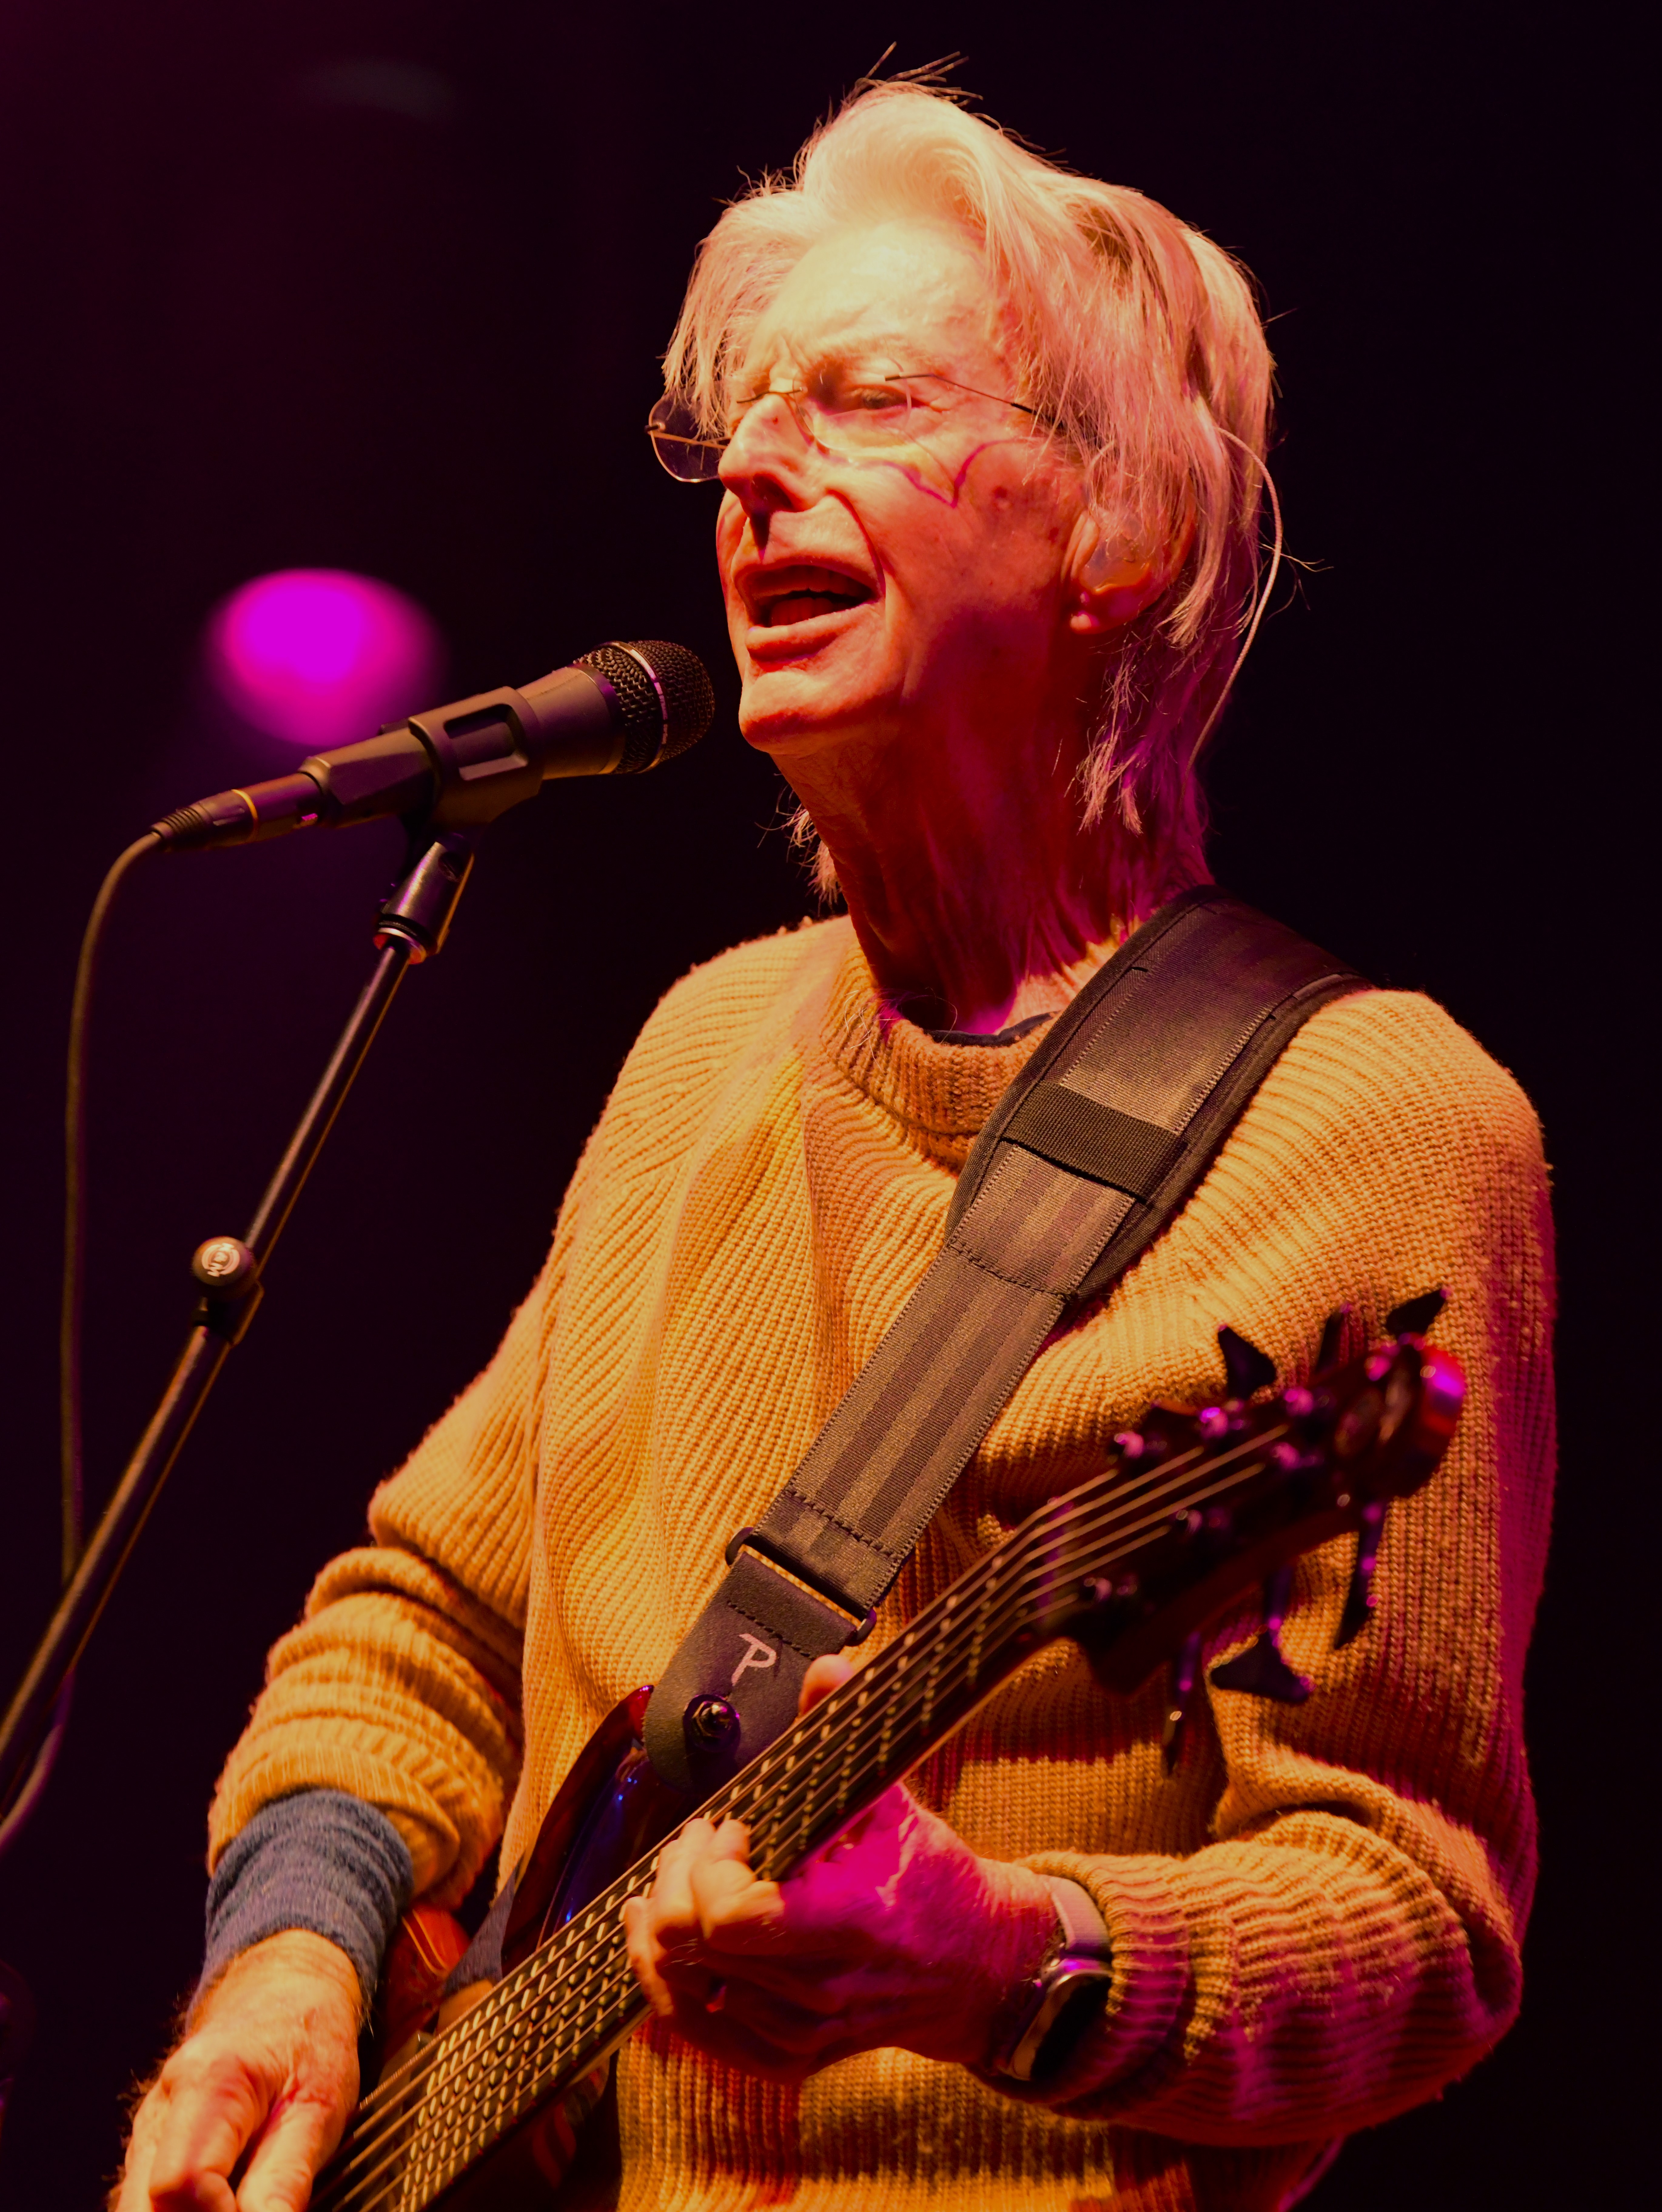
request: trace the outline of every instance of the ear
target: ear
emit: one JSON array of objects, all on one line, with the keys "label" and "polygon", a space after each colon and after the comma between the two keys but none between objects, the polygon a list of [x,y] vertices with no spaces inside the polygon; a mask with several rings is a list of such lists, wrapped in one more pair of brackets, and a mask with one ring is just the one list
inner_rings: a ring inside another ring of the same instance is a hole
[{"label": "ear", "polygon": [[1077,525],[1065,585],[1068,628],[1077,635],[1100,635],[1132,622],[1165,591],[1181,567],[1192,538],[1192,524],[1186,526],[1178,545],[1150,551],[1128,535],[1113,535],[1101,517],[1087,514]]}]

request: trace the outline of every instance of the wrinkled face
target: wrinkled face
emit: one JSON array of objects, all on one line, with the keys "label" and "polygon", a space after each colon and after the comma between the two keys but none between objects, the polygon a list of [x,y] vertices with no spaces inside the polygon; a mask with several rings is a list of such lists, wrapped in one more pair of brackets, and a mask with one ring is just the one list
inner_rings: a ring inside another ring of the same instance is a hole
[{"label": "wrinkled face", "polygon": [[740,723],[747,739],[790,763],[803,750],[855,734],[880,741],[916,738],[969,710],[996,719],[1052,689],[1065,635],[1065,594],[1069,550],[1083,503],[1075,472],[1047,448],[1031,416],[1004,403],[1015,392],[1004,310],[984,270],[975,240],[946,222],[911,218],[835,234],[807,252],[759,323],[732,383],[717,545],[731,640],[743,684]]}]

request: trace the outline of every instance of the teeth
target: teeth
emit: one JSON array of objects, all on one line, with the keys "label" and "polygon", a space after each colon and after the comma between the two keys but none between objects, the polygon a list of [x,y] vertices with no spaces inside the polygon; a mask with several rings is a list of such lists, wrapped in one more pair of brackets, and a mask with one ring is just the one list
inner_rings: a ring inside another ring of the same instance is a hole
[{"label": "teeth", "polygon": [[811,618],[862,603],[870,594],[856,582],[834,572],[805,565],[786,580],[769,580],[755,596],[759,620],[770,626]]}]

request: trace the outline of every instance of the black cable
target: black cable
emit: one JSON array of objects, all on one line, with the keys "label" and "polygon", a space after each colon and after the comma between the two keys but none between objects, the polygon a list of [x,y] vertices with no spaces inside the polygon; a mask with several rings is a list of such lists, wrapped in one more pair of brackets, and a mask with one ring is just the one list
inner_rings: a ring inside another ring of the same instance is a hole
[{"label": "black cable", "polygon": [[[80,1562],[83,1537],[82,1382],[82,1328],[84,1297],[87,1042],[94,984],[102,939],[111,909],[125,878],[137,861],[161,847],[155,832],[149,830],[120,854],[105,875],[83,933],[72,1000],[67,1054],[64,1132],[65,1182],[64,1267],[59,1328],[59,1404],[62,1581],[67,1586]],[[73,1689],[72,1674],[65,1681],[32,1768],[0,1824],[0,1856],[3,1856],[30,1816],[44,1791],[64,1734]]]},{"label": "black cable", "polygon": [[88,1029],[94,983],[103,932],[116,896],[130,867],[161,845],[155,831],[150,830],[118,855],[103,880],[85,928],[76,975],[68,1042],[64,1119],[65,1177],[64,1246],[59,1338],[60,1464],[62,1492],[62,1577],[66,1585],[79,1563],[82,1540],[83,1498],[82,1436],[81,1342],[84,1290],[86,1136],[85,1082]]}]

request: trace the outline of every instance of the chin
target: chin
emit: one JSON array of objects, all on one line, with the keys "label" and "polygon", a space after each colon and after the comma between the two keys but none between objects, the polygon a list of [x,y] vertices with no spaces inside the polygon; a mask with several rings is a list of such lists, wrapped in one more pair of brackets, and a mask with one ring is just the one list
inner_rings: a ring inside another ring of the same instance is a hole
[{"label": "chin", "polygon": [[767,751],[833,734],[864,719],[861,709],[870,702],[849,696],[848,689],[807,665],[791,664],[752,671],[744,678],[739,710],[739,730],[748,744]]}]

